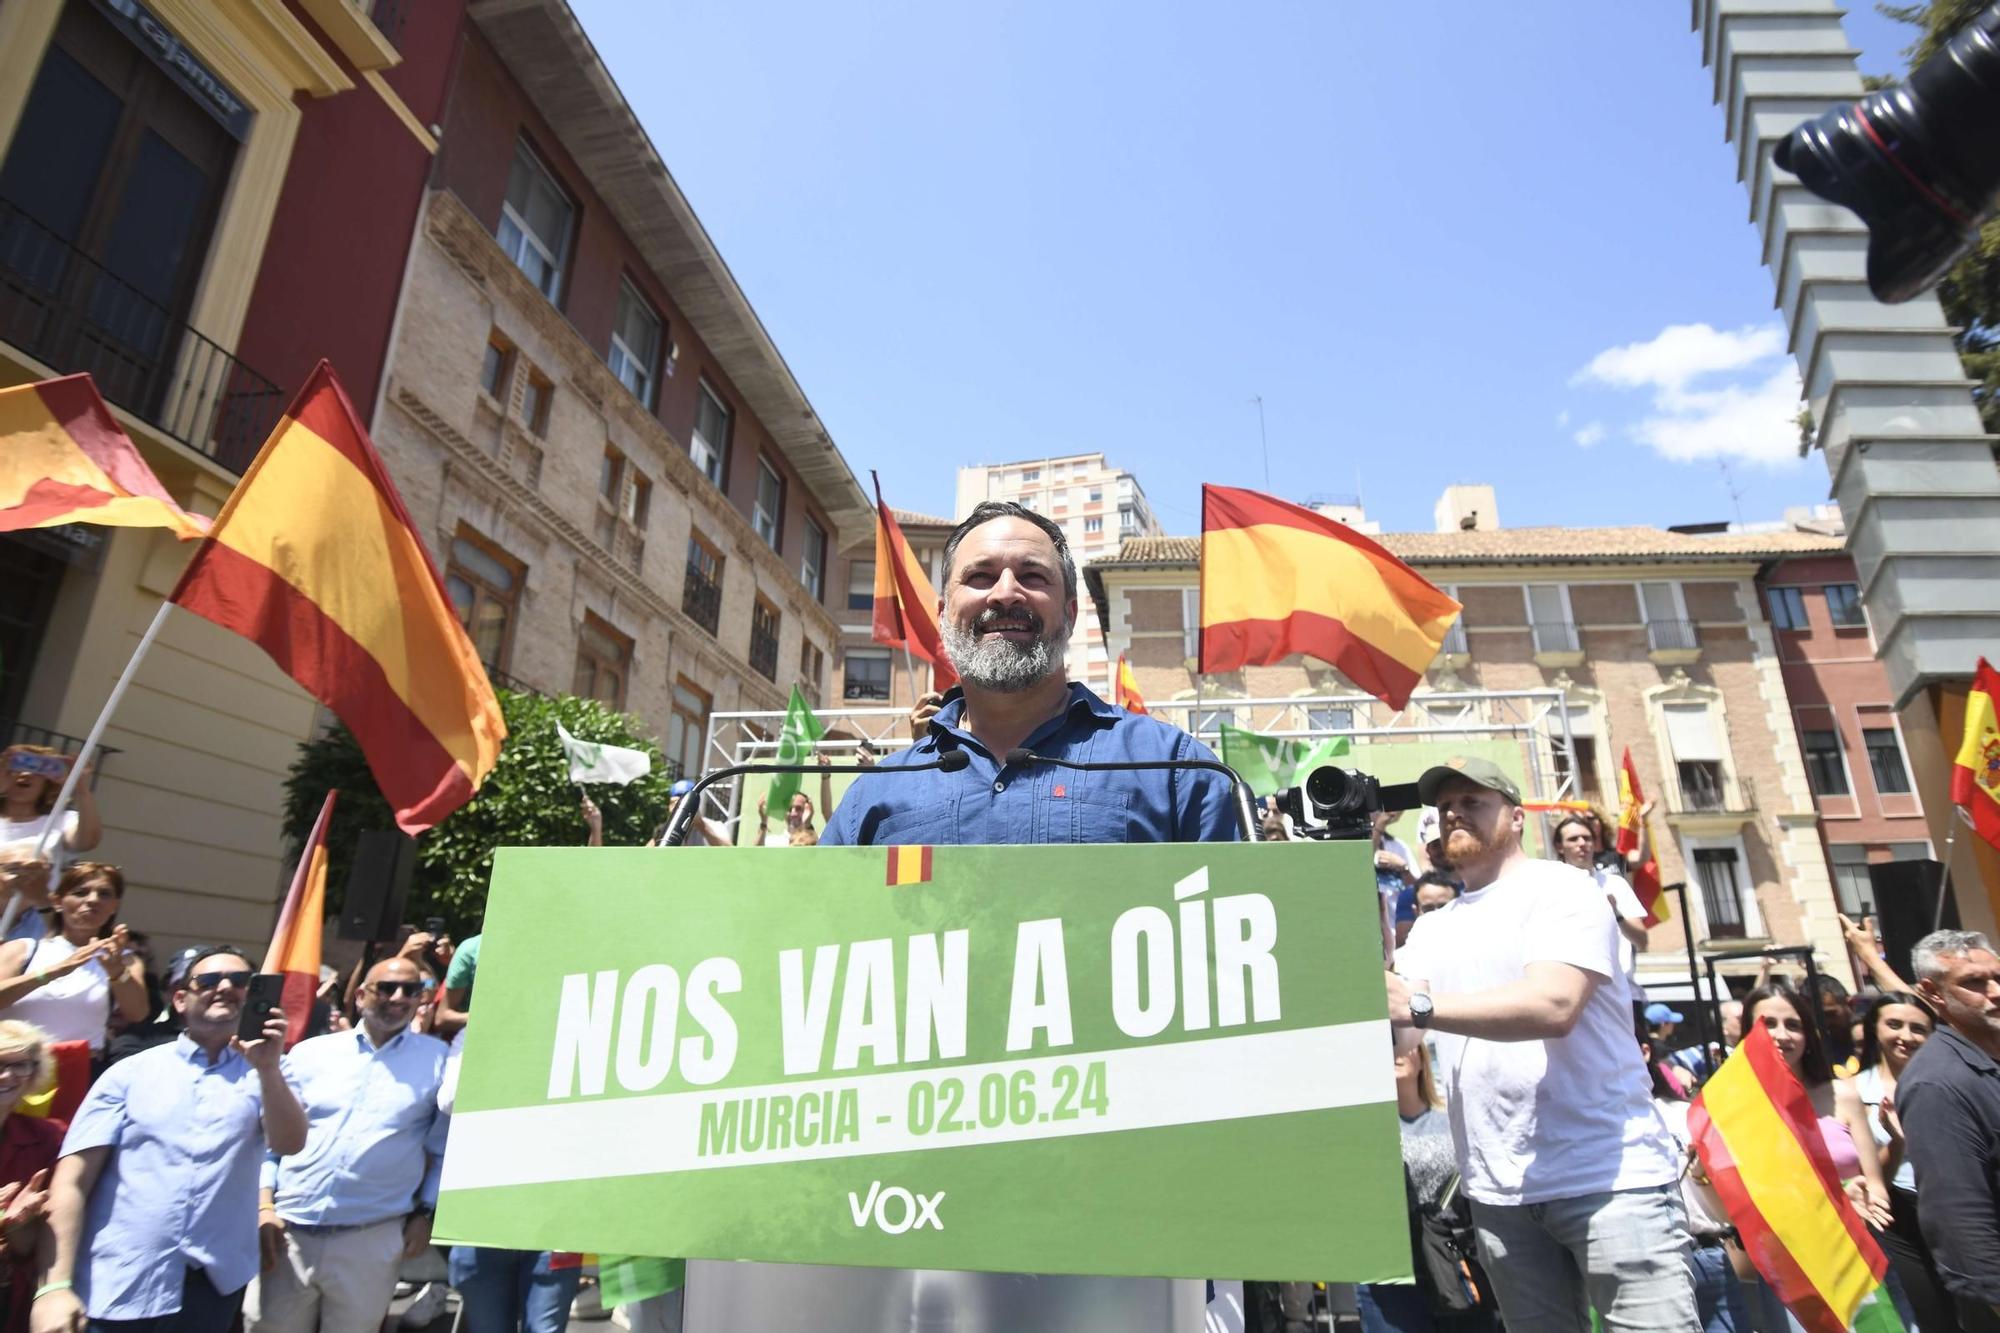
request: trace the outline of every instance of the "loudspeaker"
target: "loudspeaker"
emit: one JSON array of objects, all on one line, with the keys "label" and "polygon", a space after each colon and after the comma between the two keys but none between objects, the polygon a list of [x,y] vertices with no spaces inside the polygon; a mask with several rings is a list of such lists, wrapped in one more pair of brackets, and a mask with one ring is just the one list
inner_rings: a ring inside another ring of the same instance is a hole
[{"label": "loudspeaker", "polygon": [[[1903,979],[1914,982],[1909,955],[1915,943],[1935,928],[1943,868],[1939,861],[1919,859],[1870,864],[1869,871],[1884,959]],[[1959,929],[1959,918],[1954,900],[1945,900],[1942,928]]]},{"label": "loudspeaker", "polygon": [[339,938],[364,941],[391,941],[403,915],[415,858],[415,840],[397,830],[379,830],[360,833],[347,882],[345,904],[338,929]]}]

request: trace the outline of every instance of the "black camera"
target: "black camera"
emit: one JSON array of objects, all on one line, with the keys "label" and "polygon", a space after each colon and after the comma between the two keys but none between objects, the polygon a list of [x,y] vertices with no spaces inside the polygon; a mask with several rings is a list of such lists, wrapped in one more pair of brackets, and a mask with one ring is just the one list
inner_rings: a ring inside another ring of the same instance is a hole
[{"label": "black camera", "polygon": [[1930,287],[1976,244],[1981,227],[2000,201],[2000,4],[1994,4],[1900,83],[1800,126],[1776,146],[1774,159],[1817,195],[1854,211],[1871,230],[1866,275],[1873,296],[1887,304],[1905,301]]},{"label": "black camera", "polygon": [[1280,792],[1275,798],[1281,810],[1290,817],[1294,828],[1306,837],[1329,840],[1361,840],[1372,836],[1372,816],[1381,812],[1410,810],[1422,804],[1415,783],[1384,785],[1370,774],[1330,765],[1313,768],[1302,785]]}]

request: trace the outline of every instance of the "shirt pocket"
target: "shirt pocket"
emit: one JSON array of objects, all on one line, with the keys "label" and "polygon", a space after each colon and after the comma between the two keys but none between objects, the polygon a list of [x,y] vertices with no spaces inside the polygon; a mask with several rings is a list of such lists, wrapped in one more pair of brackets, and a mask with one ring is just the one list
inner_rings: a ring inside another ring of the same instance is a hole
[{"label": "shirt pocket", "polygon": [[1122,844],[1145,839],[1135,836],[1129,799],[1126,794],[1117,792],[1074,793],[1056,804],[1067,805],[1070,823],[1068,842],[1086,844]]},{"label": "shirt pocket", "polygon": [[888,846],[955,844],[956,802],[947,800],[917,808],[890,811],[881,818],[866,841],[867,845]]}]

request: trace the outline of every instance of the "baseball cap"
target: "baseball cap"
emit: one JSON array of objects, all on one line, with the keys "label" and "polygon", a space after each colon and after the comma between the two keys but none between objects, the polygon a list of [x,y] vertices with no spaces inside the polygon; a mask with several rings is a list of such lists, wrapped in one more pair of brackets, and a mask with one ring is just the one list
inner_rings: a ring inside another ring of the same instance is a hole
[{"label": "baseball cap", "polygon": [[1453,778],[1463,778],[1503,795],[1516,805],[1521,804],[1522,798],[1517,783],[1491,760],[1474,756],[1460,756],[1426,770],[1417,782],[1418,795],[1426,804],[1434,806],[1437,802],[1437,791],[1444,782]]},{"label": "baseball cap", "polygon": [[1417,827],[1417,838],[1420,845],[1426,845],[1439,839],[1441,834],[1440,818],[1435,806],[1425,806],[1420,815]]},{"label": "baseball cap", "polygon": [[692,780],[684,778],[674,782],[670,790],[670,796],[674,798],[684,797],[692,791],[694,784]]},{"label": "baseball cap", "polygon": [[1648,1005],[1644,1011],[1645,1020],[1649,1023],[1656,1024],[1668,1022],[1679,1023],[1684,1021],[1684,1015],[1674,1010],[1665,1003],[1655,1002]]}]

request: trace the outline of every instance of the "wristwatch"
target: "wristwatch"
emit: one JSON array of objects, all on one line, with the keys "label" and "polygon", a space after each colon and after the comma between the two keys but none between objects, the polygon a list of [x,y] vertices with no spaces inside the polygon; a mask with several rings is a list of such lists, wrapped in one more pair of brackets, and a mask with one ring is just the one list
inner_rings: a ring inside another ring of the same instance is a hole
[{"label": "wristwatch", "polygon": [[1433,1005],[1431,996],[1423,992],[1412,992],[1408,998],[1408,1006],[1413,1027],[1424,1029],[1429,1026],[1433,1012]]}]

